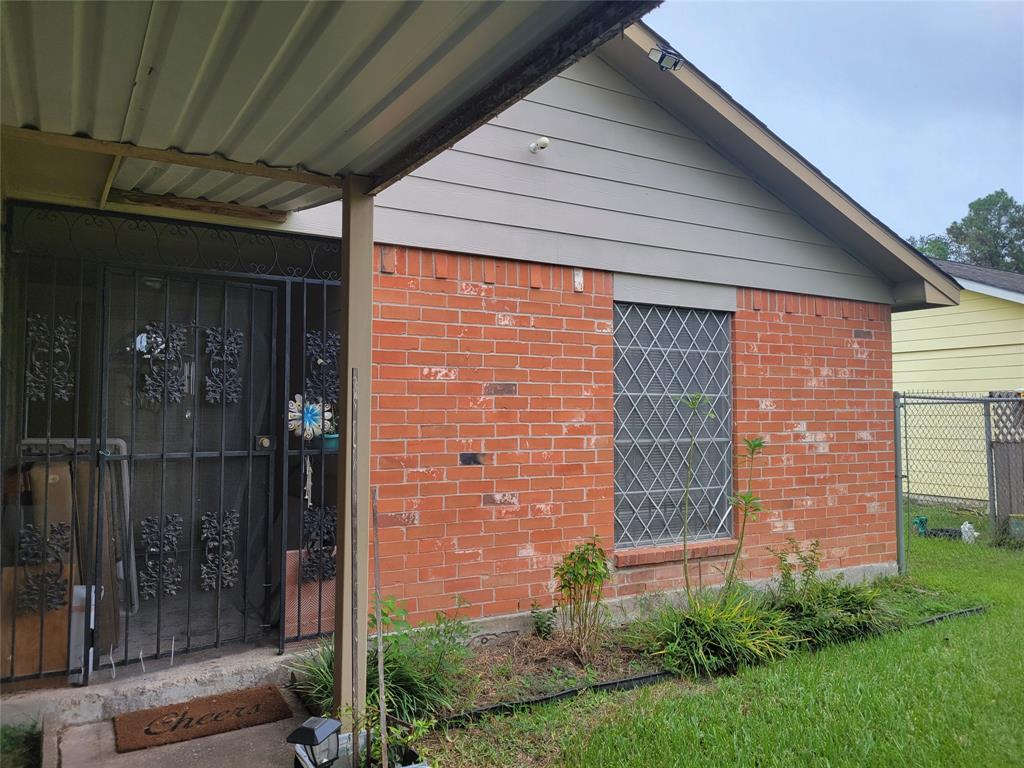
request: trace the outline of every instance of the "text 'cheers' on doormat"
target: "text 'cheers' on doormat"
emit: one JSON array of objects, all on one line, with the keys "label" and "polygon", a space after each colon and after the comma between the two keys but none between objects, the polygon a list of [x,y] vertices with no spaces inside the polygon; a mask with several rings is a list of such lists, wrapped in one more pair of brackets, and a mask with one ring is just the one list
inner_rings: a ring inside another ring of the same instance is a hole
[{"label": "text 'cheers' on doormat", "polygon": [[113,719],[117,752],[121,753],[163,745],[278,721],[292,716],[291,710],[276,687],[269,685],[204,697],[186,702],[119,715]]}]

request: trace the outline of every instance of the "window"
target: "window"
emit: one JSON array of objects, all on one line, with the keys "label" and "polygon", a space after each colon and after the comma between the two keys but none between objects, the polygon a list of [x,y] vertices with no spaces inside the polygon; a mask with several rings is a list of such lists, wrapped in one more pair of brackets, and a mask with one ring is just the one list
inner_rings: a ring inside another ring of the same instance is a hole
[{"label": "window", "polygon": [[[614,411],[615,415],[615,544],[621,548],[664,545],[681,541],[688,450],[692,468],[688,538],[703,539],[732,536],[729,497],[732,479],[730,313],[616,302],[615,309]],[[695,411],[688,406],[685,396],[698,393],[705,395],[708,401]]]}]

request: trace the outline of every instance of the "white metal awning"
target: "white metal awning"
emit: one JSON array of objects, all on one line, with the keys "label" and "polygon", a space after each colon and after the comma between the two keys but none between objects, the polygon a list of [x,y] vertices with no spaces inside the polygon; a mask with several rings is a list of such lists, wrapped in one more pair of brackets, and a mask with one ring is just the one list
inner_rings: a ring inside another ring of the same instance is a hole
[{"label": "white metal awning", "polygon": [[[2,116],[6,142],[48,142],[65,152],[97,152],[119,157],[101,182],[110,191],[203,200],[288,212],[340,198],[340,179],[348,175],[371,176],[375,189],[383,188],[650,9],[655,3],[523,0],[517,3],[471,0],[423,2],[13,2],[2,3],[3,41]],[[231,162],[263,170],[250,174]]]}]

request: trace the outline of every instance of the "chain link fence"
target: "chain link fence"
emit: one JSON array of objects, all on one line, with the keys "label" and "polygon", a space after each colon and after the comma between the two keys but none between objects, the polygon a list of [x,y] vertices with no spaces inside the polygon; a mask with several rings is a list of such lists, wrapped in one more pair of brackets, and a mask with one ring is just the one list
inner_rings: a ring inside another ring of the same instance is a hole
[{"label": "chain link fence", "polygon": [[993,392],[988,395],[944,393],[895,393],[897,440],[898,511],[900,520],[899,541],[901,571],[910,573],[927,564],[955,564],[958,560],[975,557],[987,547],[1024,548],[1024,397],[1014,392]]}]

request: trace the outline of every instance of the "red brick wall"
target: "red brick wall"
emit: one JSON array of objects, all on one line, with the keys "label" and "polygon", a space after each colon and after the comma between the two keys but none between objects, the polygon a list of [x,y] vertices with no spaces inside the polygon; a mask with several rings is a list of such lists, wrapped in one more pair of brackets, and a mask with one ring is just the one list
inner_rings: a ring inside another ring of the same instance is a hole
[{"label": "red brick wall", "polygon": [[[740,288],[733,328],[734,441],[739,447],[743,437],[764,436],[768,446],[753,474],[753,489],[764,500],[764,511],[757,522],[748,524],[741,569],[743,578],[756,579],[772,576],[776,560],[770,549],[784,547],[790,537],[806,546],[816,538],[822,543],[825,569],[896,562],[891,361],[890,310],[889,306]],[[680,546],[648,552],[617,552],[616,562],[655,560],[651,563],[618,570],[618,595],[683,586]],[[695,550],[712,550],[690,565],[693,584],[718,584],[735,548],[726,542],[696,545]],[[744,466],[736,464],[734,486],[744,490],[748,474]]]},{"label": "red brick wall", "polygon": [[[402,600],[415,620],[454,606],[456,594],[469,603],[462,615],[495,615],[528,610],[532,600],[550,601],[553,567],[562,552],[595,533],[611,552],[613,532],[612,277],[609,273],[382,246],[375,286],[372,483],[380,487],[383,592]],[[820,538],[829,568],[895,561],[889,311],[887,306],[740,289],[734,324],[734,408],[736,437],[763,435],[770,444],[753,480],[766,512],[749,527],[742,574],[750,579],[771,575],[774,560],[769,551],[792,536],[805,543]],[[680,586],[679,548],[618,552],[613,596]],[[697,544],[691,572],[695,583],[719,582],[732,550],[729,542]],[[746,483],[742,468],[737,468],[737,488]]]},{"label": "red brick wall", "polygon": [[383,246],[375,281],[371,482],[380,488],[382,584],[384,594],[401,599],[415,620],[453,606],[457,594],[469,603],[462,615],[492,615],[528,610],[532,599],[544,600],[550,596],[553,565],[567,548],[595,532],[611,548],[613,532],[612,363],[612,282],[608,273]]}]

